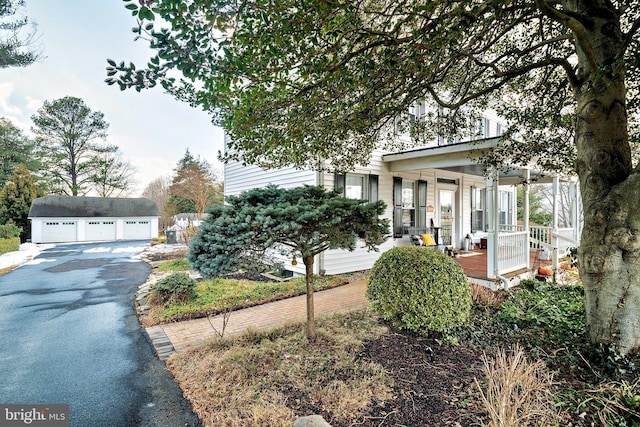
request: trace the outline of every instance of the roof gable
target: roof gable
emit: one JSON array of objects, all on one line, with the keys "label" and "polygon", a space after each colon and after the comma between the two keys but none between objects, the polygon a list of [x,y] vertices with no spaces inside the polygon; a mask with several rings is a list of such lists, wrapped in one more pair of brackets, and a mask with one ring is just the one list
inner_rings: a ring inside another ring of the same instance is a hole
[{"label": "roof gable", "polygon": [[145,198],[114,198],[92,197],[54,196],[46,196],[33,200],[28,216],[29,218],[48,217],[160,217],[158,208],[155,202]]}]

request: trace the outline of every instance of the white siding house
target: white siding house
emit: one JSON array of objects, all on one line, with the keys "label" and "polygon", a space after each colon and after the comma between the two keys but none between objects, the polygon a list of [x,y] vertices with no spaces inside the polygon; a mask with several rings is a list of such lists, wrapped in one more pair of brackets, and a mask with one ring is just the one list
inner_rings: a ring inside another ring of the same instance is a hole
[{"label": "white siding house", "polygon": [[[362,247],[353,252],[333,250],[320,255],[314,264],[317,273],[337,274],[371,268],[381,253],[394,246],[412,245],[410,234],[428,232],[437,236],[438,244],[461,249],[468,234],[475,245],[487,245],[487,268],[485,277],[495,281],[510,272],[529,268],[529,231],[528,220],[523,227],[517,224],[516,185],[534,178],[541,183],[557,181],[557,177],[541,176],[534,167],[503,172],[503,168],[486,171],[484,166],[473,161],[480,152],[493,149],[498,143],[504,124],[491,115],[478,121],[478,133],[474,141],[437,141],[427,146],[407,151],[394,153],[379,151],[373,152],[369,165],[357,168],[345,174],[321,173],[306,170],[286,169],[265,171],[253,166],[243,166],[233,161],[224,166],[225,195],[236,194],[249,189],[273,184],[286,188],[304,185],[321,185],[328,189],[343,188],[346,197],[386,201],[387,207],[384,215],[391,223],[391,236],[380,248],[380,252],[368,252]],[[286,269],[303,274],[303,267],[288,264]],[[578,240],[575,231],[570,233],[572,241]],[[524,205],[528,217],[528,204]]]}]

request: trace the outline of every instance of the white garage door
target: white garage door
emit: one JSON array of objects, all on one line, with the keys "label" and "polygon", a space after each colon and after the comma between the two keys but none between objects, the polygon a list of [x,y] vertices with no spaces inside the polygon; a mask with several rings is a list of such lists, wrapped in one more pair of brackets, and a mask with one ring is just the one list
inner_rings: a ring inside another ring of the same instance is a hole
[{"label": "white garage door", "polygon": [[124,222],[124,239],[132,240],[143,239],[151,239],[151,221],[147,220],[138,220],[136,221],[130,220]]},{"label": "white garage door", "polygon": [[76,221],[45,221],[43,231],[43,243],[72,242],[76,241],[77,236],[76,231]]},{"label": "white garage door", "polygon": [[107,221],[95,220],[93,221],[87,221],[86,228],[86,240],[91,241],[105,241],[116,240],[116,221]]}]

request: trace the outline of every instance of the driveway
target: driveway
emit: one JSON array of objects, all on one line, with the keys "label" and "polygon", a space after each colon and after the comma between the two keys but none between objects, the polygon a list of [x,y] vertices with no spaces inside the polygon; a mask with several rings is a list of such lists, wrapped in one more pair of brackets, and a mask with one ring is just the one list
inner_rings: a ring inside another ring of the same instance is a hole
[{"label": "driveway", "polygon": [[70,426],[200,426],[199,421],[163,363],[156,358],[149,342],[138,323],[134,305],[134,293],[149,275],[150,267],[138,258],[138,254],[149,243],[128,241],[75,245],[60,245],[44,251],[32,261],[0,278],[0,404],[70,404]]}]

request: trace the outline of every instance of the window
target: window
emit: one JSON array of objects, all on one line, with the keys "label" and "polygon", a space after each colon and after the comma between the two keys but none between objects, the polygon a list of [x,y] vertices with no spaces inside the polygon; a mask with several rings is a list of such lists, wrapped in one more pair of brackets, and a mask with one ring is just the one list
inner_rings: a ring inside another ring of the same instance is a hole
[{"label": "window", "polygon": [[509,191],[500,191],[500,206],[499,210],[500,214],[500,225],[513,225],[513,192]]},{"label": "window", "polygon": [[416,227],[415,218],[415,182],[408,180],[402,180],[402,205],[403,213],[402,217],[403,227],[403,234],[408,234],[408,227]]},{"label": "window", "polygon": [[484,188],[472,187],[471,194],[471,226],[472,232],[479,231],[486,231],[485,226],[485,196],[486,192]]},{"label": "window", "polygon": [[365,175],[347,174],[346,176],[345,197],[351,199],[368,200],[367,181]]},{"label": "window", "polygon": [[409,234],[411,228],[425,228],[427,220],[426,216],[427,190],[427,182],[422,180],[417,181],[407,180],[397,176],[393,178],[393,234],[394,238],[401,238],[405,235]]},{"label": "window", "polygon": [[366,200],[370,202],[378,202],[378,175],[372,174],[367,175],[361,174],[337,174],[334,175],[334,188],[338,189],[342,189],[342,196],[348,198],[353,199]]}]

